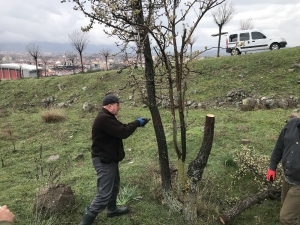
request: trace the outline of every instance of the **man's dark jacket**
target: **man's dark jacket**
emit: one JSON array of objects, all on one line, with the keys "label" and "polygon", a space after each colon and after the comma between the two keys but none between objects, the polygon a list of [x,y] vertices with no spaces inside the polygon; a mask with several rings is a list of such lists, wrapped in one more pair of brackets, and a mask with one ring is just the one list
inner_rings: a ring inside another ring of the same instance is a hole
[{"label": "man's dark jacket", "polygon": [[286,125],[282,130],[279,136],[275,146],[272,153],[269,168],[272,170],[276,171],[277,165],[281,159],[284,175],[288,183],[300,185],[300,118],[292,118]]},{"label": "man's dark jacket", "polygon": [[125,155],[122,139],[125,139],[131,135],[136,129],[140,125],[138,120],[132,122],[127,124],[124,124],[117,120],[115,116],[106,109],[102,108],[102,109],[98,114],[94,121],[92,129],[92,157],[102,157],[116,161],[120,161],[124,159]]}]

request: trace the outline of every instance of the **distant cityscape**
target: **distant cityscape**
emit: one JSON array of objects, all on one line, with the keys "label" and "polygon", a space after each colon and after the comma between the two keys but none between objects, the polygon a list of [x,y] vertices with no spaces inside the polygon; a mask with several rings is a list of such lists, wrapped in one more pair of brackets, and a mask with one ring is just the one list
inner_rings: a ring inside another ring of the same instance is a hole
[{"label": "distant cityscape", "polygon": [[[58,43],[40,42],[36,42],[35,45],[39,46],[42,52],[63,53],[67,51],[73,51],[73,49],[70,43]],[[0,52],[26,52],[26,46],[30,43],[0,43]],[[101,45],[87,44],[87,47],[84,52],[87,54],[95,54],[99,53],[99,52],[104,49],[108,49],[112,51],[111,52],[115,53],[120,51],[120,49],[115,45]],[[217,51],[218,50],[214,49],[203,53],[203,56],[215,56]],[[205,46],[193,46],[193,50],[195,51],[197,50],[201,51],[205,49]],[[226,51],[221,49],[221,51],[222,55],[226,55]]]},{"label": "distant cityscape", "polygon": [[[78,54],[72,49],[71,44],[61,44],[40,42],[35,44],[40,48],[40,53],[47,61],[38,58],[38,66],[42,77],[43,76],[58,76],[78,73],[82,71],[79,55],[72,61],[66,56],[66,52],[72,52]],[[110,45],[92,45],[88,44],[87,47],[83,53],[83,59],[84,71],[108,70],[125,68],[127,66],[136,63],[136,57],[129,54],[114,54],[120,51],[116,46]],[[26,44],[12,43],[0,44],[0,63],[2,68],[13,68],[28,65],[36,66],[33,58],[26,50]],[[201,54],[198,58],[202,58],[216,56],[216,49],[214,49]],[[110,56],[106,59],[99,53],[104,50],[109,50]],[[225,55],[227,53],[221,48],[221,55]],[[193,47],[193,50],[198,50],[197,47]],[[32,71],[36,73],[36,69],[31,69],[35,71]],[[0,78],[4,79],[4,74]],[[204,47],[199,49],[204,50]],[[155,56],[152,57],[155,61]],[[19,74],[22,74],[21,70]]]}]

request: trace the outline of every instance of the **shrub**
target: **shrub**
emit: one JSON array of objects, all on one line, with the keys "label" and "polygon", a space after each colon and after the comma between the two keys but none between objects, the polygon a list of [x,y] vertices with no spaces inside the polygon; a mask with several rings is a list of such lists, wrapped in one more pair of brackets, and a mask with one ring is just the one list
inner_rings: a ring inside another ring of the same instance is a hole
[{"label": "shrub", "polygon": [[54,108],[50,108],[41,111],[42,120],[47,123],[52,123],[61,122],[65,120],[66,118],[64,112],[60,109]]},{"label": "shrub", "polygon": [[123,186],[118,196],[117,197],[117,204],[120,205],[124,206],[125,205],[129,202],[133,200],[136,200],[140,198],[140,194],[137,189],[137,186],[133,186],[125,185],[127,186]]}]

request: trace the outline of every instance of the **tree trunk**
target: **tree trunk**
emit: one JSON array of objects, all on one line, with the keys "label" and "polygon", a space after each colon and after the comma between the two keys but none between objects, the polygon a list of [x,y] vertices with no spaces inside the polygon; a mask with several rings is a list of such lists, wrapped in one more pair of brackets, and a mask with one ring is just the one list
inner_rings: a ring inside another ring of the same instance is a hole
[{"label": "tree trunk", "polygon": [[74,62],[75,60],[70,61],[72,62],[72,66],[73,74],[75,74],[75,66]]},{"label": "tree trunk", "polygon": [[[159,158],[160,168],[161,172],[163,189],[166,190],[171,190],[171,177],[169,167],[169,162],[168,153],[165,134],[164,131],[161,117],[156,102],[156,93],[154,81],[154,75],[155,73],[153,69],[154,68],[152,58],[150,45],[146,47],[144,55],[145,59],[145,69],[146,85],[148,97],[148,106],[151,113],[155,131],[158,146]],[[146,37],[147,41],[148,43],[148,37]]]},{"label": "tree trunk", "polygon": [[84,69],[82,56],[82,52],[78,53],[80,54],[81,66],[82,73],[84,73]]},{"label": "tree trunk", "polygon": [[280,197],[281,189],[280,187],[273,187],[266,190],[263,190],[254,195],[239,202],[235,205],[229,210],[222,215],[220,216],[220,220],[222,223],[223,224],[227,224],[231,221],[237,216],[247,209],[254,205],[258,203],[260,203],[267,198],[272,198],[270,199],[278,198],[279,195]]},{"label": "tree trunk", "polygon": [[[158,148],[159,161],[160,167],[162,186],[162,191],[164,195],[166,202],[171,209],[175,209],[176,202],[176,198],[172,198],[172,191],[171,176],[169,166],[169,162],[167,144],[164,130],[160,113],[157,106],[156,99],[156,91],[154,77],[155,79],[154,63],[152,59],[151,49],[149,37],[145,30],[140,30],[139,33],[143,42],[143,52],[145,60],[145,72],[144,74],[146,82],[147,96],[148,107],[150,111],[154,127]],[[142,6],[142,1],[136,1],[136,8],[140,10],[137,19],[138,24],[144,24],[144,20]]]},{"label": "tree trunk", "polygon": [[38,68],[37,58],[35,58],[36,72],[37,78],[40,78],[40,76]]},{"label": "tree trunk", "polygon": [[184,220],[187,221],[195,221],[197,218],[197,182],[191,182],[191,180],[189,180],[189,188],[187,193],[186,194],[182,212]]},{"label": "tree trunk", "polygon": [[220,48],[221,36],[222,28],[223,27],[219,26],[219,33],[218,42],[218,46],[217,57],[220,57]]},{"label": "tree trunk", "polygon": [[206,119],[204,131],[204,135],[202,145],[197,156],[195,160],[190,163],[187,174],[188,176],[188,191],[185,197],[185,200],[183,208],[183,216],[186,221],[191,221],[196,220],[197,216],[197,210],[196,206],[197,196],[197,187],[199,182],[200,182],[210,154],[212,146],[214,133],[214,127],[215,117],[211,114],[206,115]]},{"label": "tree trunk", "polygon": [[105,56],[105,61],[106,67],[106,71],[108,71],[108,56]]}]

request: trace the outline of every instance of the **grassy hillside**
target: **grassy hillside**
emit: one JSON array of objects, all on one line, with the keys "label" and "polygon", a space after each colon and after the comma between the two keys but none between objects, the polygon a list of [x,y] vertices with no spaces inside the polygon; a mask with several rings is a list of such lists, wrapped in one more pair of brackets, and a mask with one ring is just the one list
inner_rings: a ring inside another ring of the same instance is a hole
[{"label": "grassy hillside", "polygon": [[[142,106],[138,93],[134,88],[129,72],[110,71],[60,77],[52,77],[40,79],[26,79],[14,81],[0,81],[0,156],[1,160],[0,171],[0,205],[6,204],[16,213],[16,225],[35,224],[56,224],[49,221],[37,222],[38,215],[32,210],[36,191],[51,181],[51,172],[54,168],[61,173],[59,181],[70,185],[76,197],[76,203],[71,213],[58,216],[61,224],[78,224],[84,207],[89,204],[95,194],[95,173],[90,161],[90,132],[93,120],[101,106],[101,99],[106,92],[113,91],[123,99],[118,119],[125,123],[134,120],[139,116],[150,117],[149,111]],[[202,190],[199,197],[199,220],[196,224],[212,225],[219,224],[218,215],[230,207],[236,197],[247,196],[256,192],[259,186],[253,179],[252,174],[247,174],[232,187],[233,177],[239,166],[234,157],[234,151],[244,151],[245,147],[262,156],[270,156],[278,134],[294,108],[268,110],[242,111],[235,107],[235,103],[226,101],[226,94],[233,90],[242,90],[250,96],[267,96],[300,98],[299,82],[300,76],[300,47],[238,56],[206,59],[193,63],[193,71],[188,80],[187,99],[199,102],[227,102],[226,106],[203,109],[189,109],[186,116],[188,125],[188,150],[187,163],[195,157],[201,145],[205,116],[209,113],[216,115],[215,132],[213,147],[201,186]],[[132,212],[127,216],[107,220],[104,213],[98,216],[96,224],[185,224],[180,215],[172,212],[164,205],[159,191],[158,162],[157,148],[153,126],[150,122],[145,128],[139,128],[134,135],[124,141],[126,157],[120,165],[121,179],[123,191],[134,190],[134,196],[139,198],[128,203]],[[244,212],[232,224],[237,225],[246,224],[279,225],[280,201],[265,200],[265,202]],[[67,107],[63,108],[66,120],[59,123],[43,123],[41,112],[45,109],[42,106],[51,96],[54,100],[51,104],[65,103]],[[176,167],[176,160],[172,141],[170,115],[168,109],[160,109],[167,137],[171,164]],[[96,108],[90,112],[83,111],[82,106],[87,101]],[[59,154],[59,160],[50,163],[45,161],[49,156]],[[247,144],[241,145],[242,139],[250,140]],[[81,153],[85,157],[78,159],[74,158]],[[164,90],[159,90],[158,94],[163,94]],[[267,169],[267,163],[261,167]]]}]

